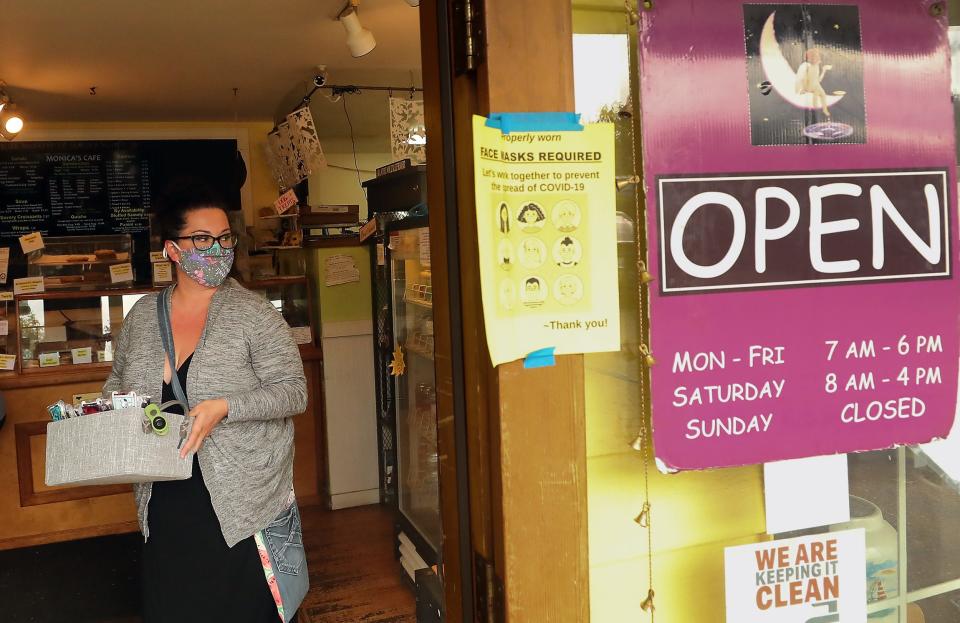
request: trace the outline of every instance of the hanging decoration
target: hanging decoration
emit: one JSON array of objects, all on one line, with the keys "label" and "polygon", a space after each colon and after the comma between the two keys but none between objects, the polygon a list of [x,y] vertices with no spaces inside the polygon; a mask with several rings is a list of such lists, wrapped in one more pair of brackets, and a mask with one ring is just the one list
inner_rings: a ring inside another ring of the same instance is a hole
[{"label": "hanging decoration", "polygon": [[402,376],[405,372],[405,367],[406,369],[404,354],[402,347],[398,345],[393,352],[393,360],[389,363],[390,374],[393,376]]},{"label": "hanging decoration", "polygon": [[274,175],[278,182],[282,188],[289,188],[296,184],[295,169],[290,168],[288,158],[289,144],[285,145],[278,128],[268,134],[268,142],[269,150],[273,157]]},{"label": "hanging decoration", "polygon": [[284,176],[284,167],[278,156],[274,142],[275,138],[277,145],[279,142],[279,135],[275,132],[270,132],[267,137],[267,142],[261,145],[267,163],[273,177],[280,186],[286,187]]},{"label": "hanging decoration", "polygon": [[299,183],[307,177],[308,172],[298,146],[293,129],[288,121],[284,121],[277,126],[279,133],[281,145],[281,154],[288,170],[295,184]]},{"label": "hanging decoration", "polygon": [[313,117],[308,104],[302,106],[287,116],[287,121],[292,134],[292,139],[299,155],[299,165],[308,175],[319,171],[328,165],[320,143]]},{"label": "hanging decoration", "polygon": [[391,146],[393,159],[398,160],[408,158],[415,164],[422,164],[426,162],[426,134],[424,116],[424,101],[405,98],[390,97]]}]

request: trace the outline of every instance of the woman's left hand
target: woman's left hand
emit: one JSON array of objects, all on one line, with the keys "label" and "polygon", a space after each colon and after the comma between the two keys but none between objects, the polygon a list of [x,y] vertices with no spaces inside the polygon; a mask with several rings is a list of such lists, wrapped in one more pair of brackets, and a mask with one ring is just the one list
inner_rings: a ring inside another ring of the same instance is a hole
[{"label": "woman's left hand", "polygon": [[205,439],[213,429],[228,413],[228,402],[224,399],[213,399],[203,401],[196,405],[189,413],[189,417],[193,418],[193,423],[189,437],[180,452],[180,457],[185,458],[189,453],[198,451]]}]

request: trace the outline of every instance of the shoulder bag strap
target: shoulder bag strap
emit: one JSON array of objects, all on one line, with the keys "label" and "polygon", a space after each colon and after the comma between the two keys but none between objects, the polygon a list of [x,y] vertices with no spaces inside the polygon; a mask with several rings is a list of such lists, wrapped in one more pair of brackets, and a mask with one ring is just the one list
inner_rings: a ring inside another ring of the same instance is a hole
[{"label": "shoulder bag strap", "polygon": [[169,299],[172,288],[168,287],[163,290],[157,298],[157,309],[161,338],[166,356],[168,362],[171,370],[171,379],[170,384],[175,396],[177,400],[185,404],[188,403],[186,396],[180,383],[174,357],[174,342],[168,309],[169,305]]}]

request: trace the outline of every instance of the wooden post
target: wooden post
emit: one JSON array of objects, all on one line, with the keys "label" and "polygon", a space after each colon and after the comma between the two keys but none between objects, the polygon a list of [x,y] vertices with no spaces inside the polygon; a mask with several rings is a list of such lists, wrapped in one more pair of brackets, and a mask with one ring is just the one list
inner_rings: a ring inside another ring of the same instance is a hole
[{"label": "wooden post", "polygon": [[[498,463],[494,468],[495,516],[494,532],[498,553],[496,566],[503,579],[507,620],[514,622],[589,622],[589,559],[588,555],[583,356],[560,356],[555,367],[525,370],[520,362],[498,366],[494,379],[499,400],[491,406],[498,439]],[[571,4],[555,0],[485,0],[486,59],[479,73],[480,108],[483,113],[574,111]],[[479,269],[476,255],[463,259],[465,268]]]},{"label": "wooden post", "polygon": [[[461,0],[425,0],[420,5],[426,116],[429,135],[427,168],[433,272],[442,507],[444,511],[444,561],[448,581],[463,556],[453,551],[458,527],[451,518],[454,464],[452,458],[456,368],[462,369],[467,449],[465,464],[469,480],[469,538],[474,560],[475,622],[498,621],[501,606],[508,622],[566,623],[589,620],[583,356],[558,356],[556,367],[524,370],[520,361],[493,368],[486,346],[481,300],[473,168],[471,115],[494,112],[573,111],[573,88],[571,4],[552,0],[484,0],[482,23],[487,39],[477,73],[451,77],[448,118],[441,119],[440,77],[444,69],[435,52],[448,35],[456,41],[463,38],[452,18],[464,6]],[[447,585],[448,622],[469,621],[459,607],[462,593],[472,587]],[[458,276],[460,314],[450,314],[449,306],[454,303],[449,275]],[[484,562],[491,562],[504,591],[497,591],[497,578],[485,585]],[[459,352],[451,347],[459,334]]]}]

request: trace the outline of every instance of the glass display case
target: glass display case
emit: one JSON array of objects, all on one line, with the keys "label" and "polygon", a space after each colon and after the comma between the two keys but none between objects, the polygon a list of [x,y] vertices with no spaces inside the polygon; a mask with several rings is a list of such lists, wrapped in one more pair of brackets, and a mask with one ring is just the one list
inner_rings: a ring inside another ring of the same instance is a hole
[{"label": "glass display case", "polygon": [[97,291],[80,294],[50,293],[18,296],[15,301],[18,318],[18,359],[21,372],[28,373],[61,369],[66,366],[108,365],[113,361],[114,340],[127,314],[136,301],[153,290],[141,289],[121,292]]},{"label": "glass display case", "polygon": [[29,277],[43,277],[45,289],[97,289],[113,287],[129,287],[129,282],[136,280],[131,268],[130,278],[115,284],[111,271],[111,266],[132,263],[132,240],[129,234],[52,237],[44,239],[44,248],[30,253],[27,258],[27,273]]},{"label": "glass display case", "polygon": [[246,281],[242,284],[249,289],[262,295],[278,309],[291,328],[295,341],[299,344],[314,344],[314,335],[311,308],[311,294],[310,283],[306,277],[253,281]]},{"label": "glass display case", "polygon": [[403,352],[404,369],[399,371],[394,366],[397,465],[398,471],[398,508],[402,518],[412,529],[414,542],[421,541],[427,551],[418,550],[426,561],[435,563],[441,546],[442,536],[438,484],[437,414],[435,389],[432,291],[428,227],[416,227],[411,223],[397,223],[388,229],[390,240],[389,260],[394,345],[394,353]]}]

